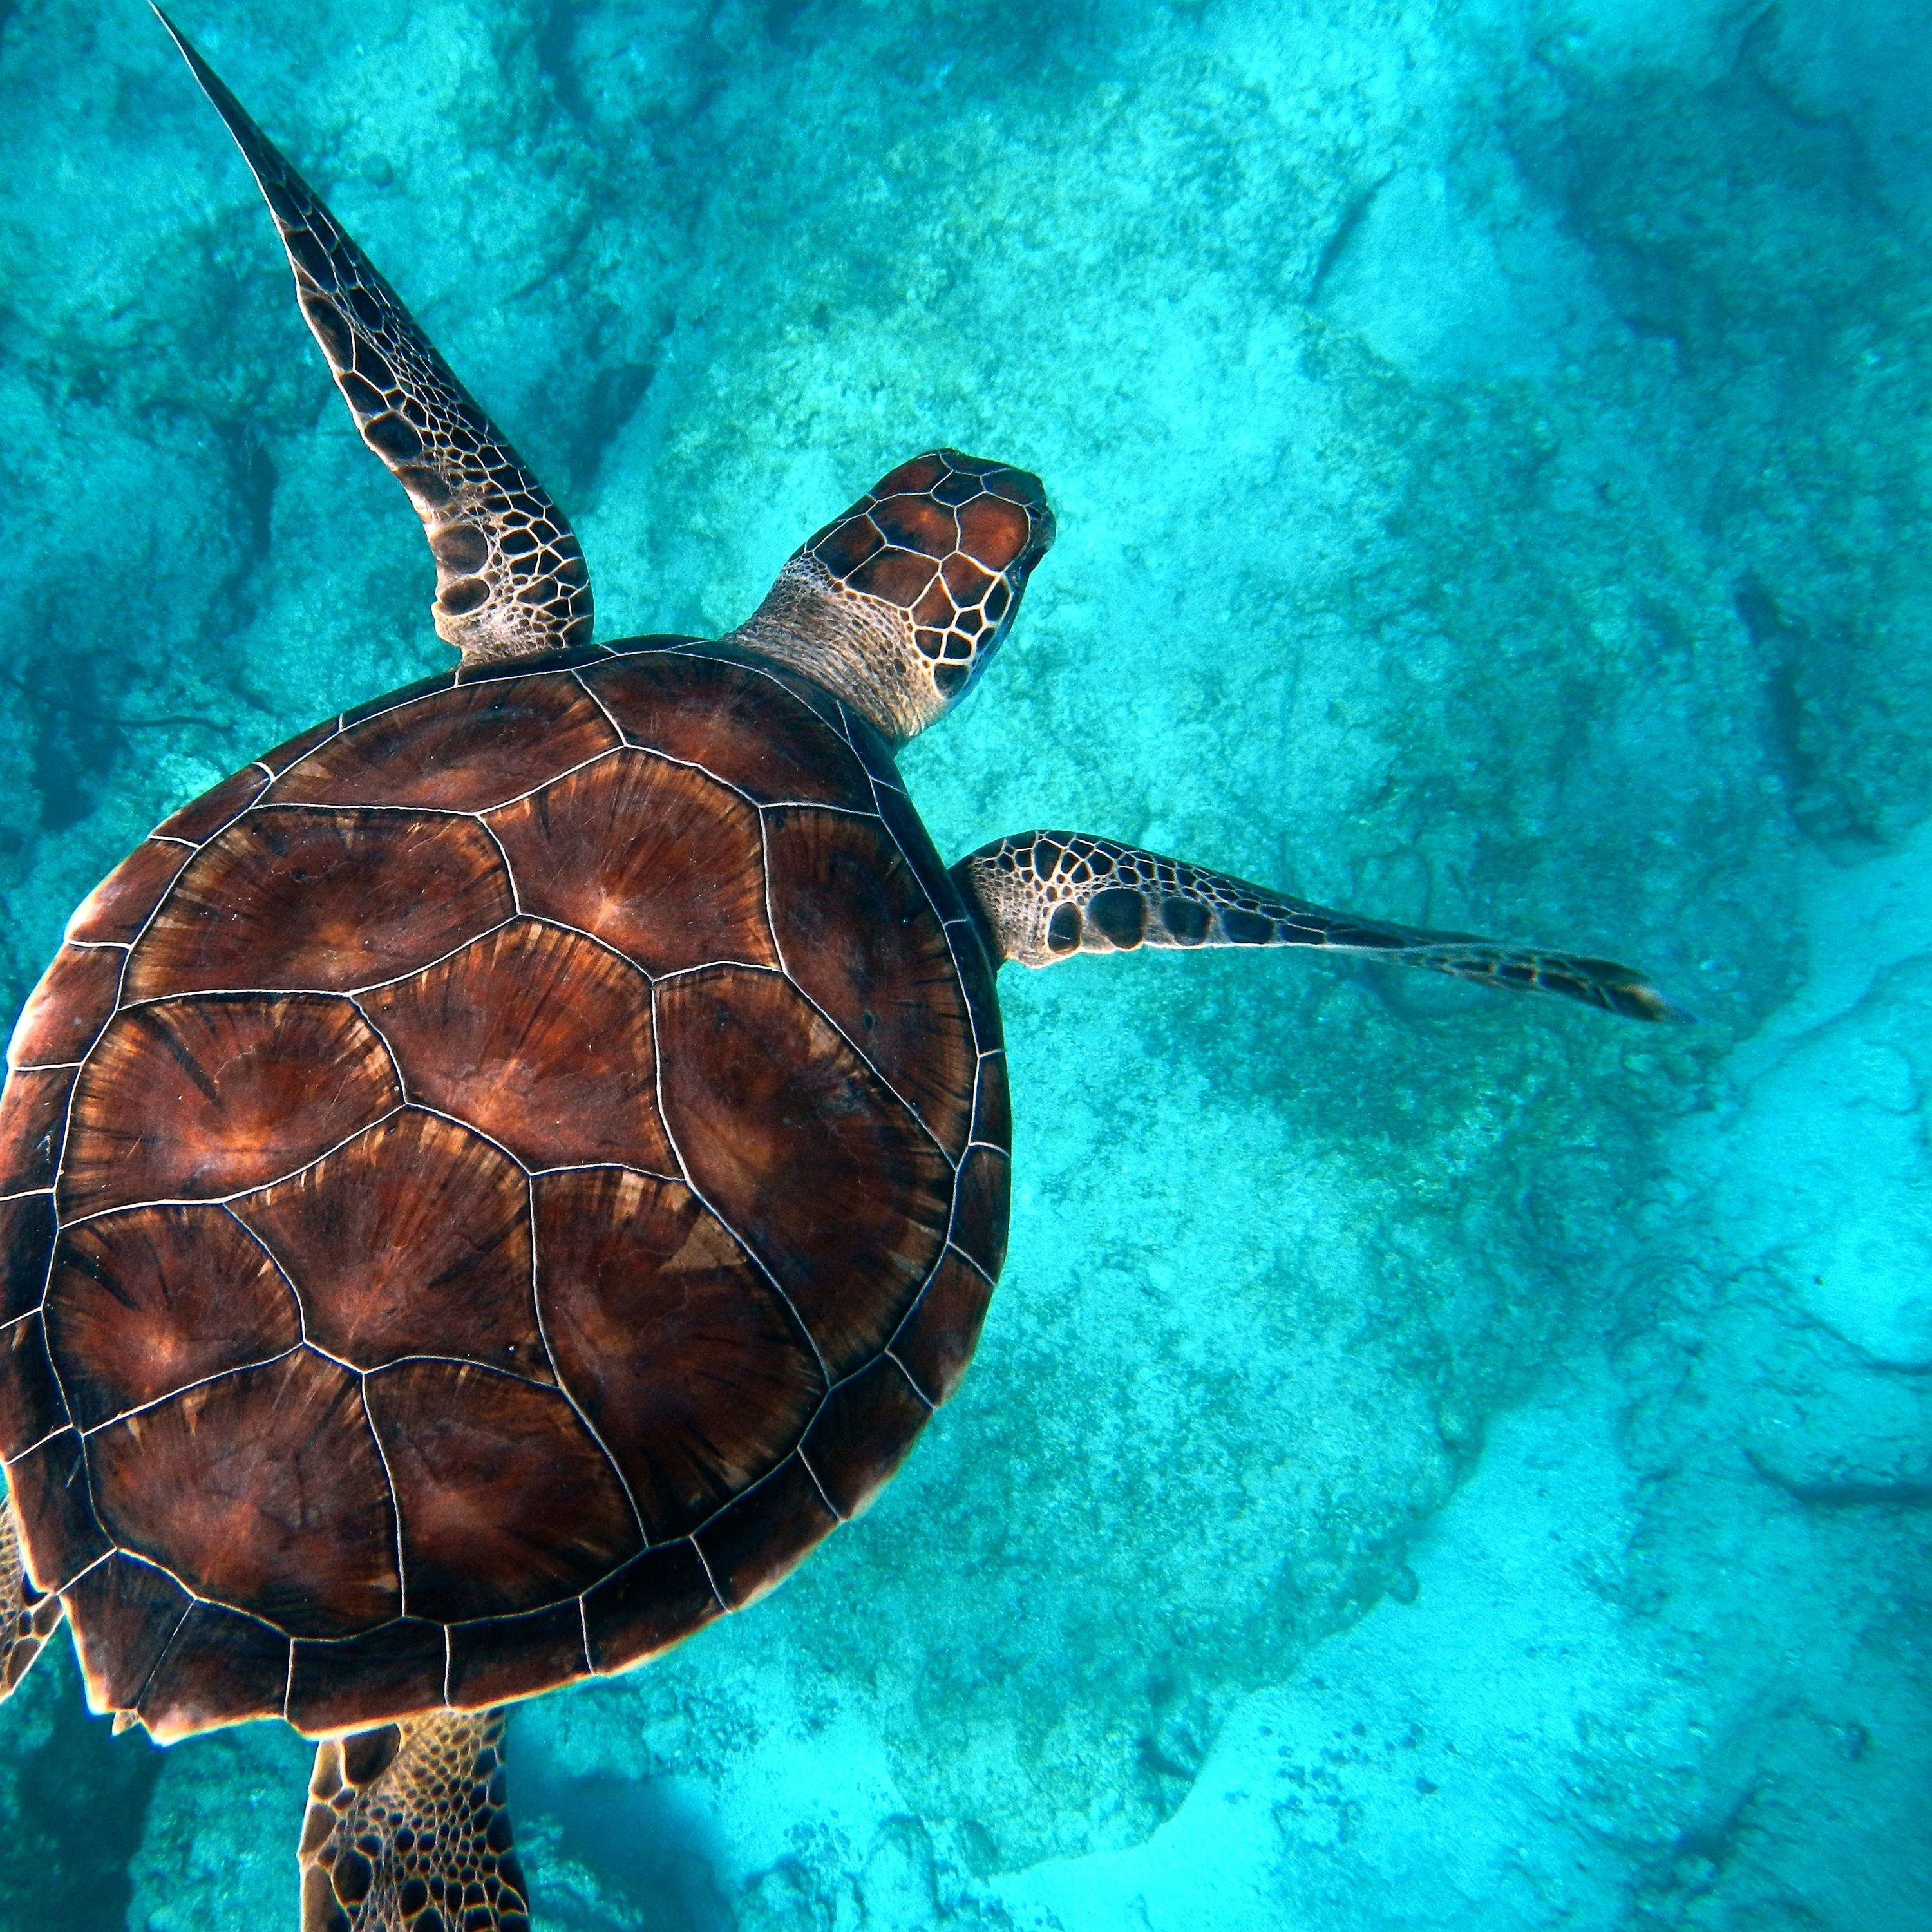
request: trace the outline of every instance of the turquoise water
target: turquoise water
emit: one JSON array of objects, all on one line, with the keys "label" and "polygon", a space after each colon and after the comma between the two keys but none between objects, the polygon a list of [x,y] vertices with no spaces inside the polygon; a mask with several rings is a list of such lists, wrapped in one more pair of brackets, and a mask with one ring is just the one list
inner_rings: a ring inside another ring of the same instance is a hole
[{"label": "turquoise water", "polygon": [[[995,1926],[1041,1932],[1669,1928],[1886,1932],[1932,1924],[1932,1622],[1923,1551],[1932,1493],[1932,1214],[1922,1099],[1932,1064],[1932,32],[1907,0],[1198,0],[1198,4],[578,4],[560,0],[238,1],[181,22],[381,265],[574,520],[597,584],[602,635],[737,623],[797,542],[900,457],[949,442],[1038,471],[1062,532],[993,670],[903,764],[942,851],[1042,823],[1101,831],[1370,913],[1634,958],[1703,1018],[1682,1032],[1283,955],[1138,957],[1003,981],[1018,1114],[1014,1246],[973,1375],[882,1502],[775,1596],[643,1672],[525,1708],[512,1731],[512,1790],[542,1932]],[[79,896],[164,812],[318,716],[445,665],[416,520],[355,436],[296,315],[266,214],[220,127],[143,9],[0,4],[0,586],[10,646],[0,683],[0,978],[17,1004]],[[87,1720],[64,1651],[0,1713],[0,1928],[292,1929],[306,1746],[266,1726],[157,1751]]]}]

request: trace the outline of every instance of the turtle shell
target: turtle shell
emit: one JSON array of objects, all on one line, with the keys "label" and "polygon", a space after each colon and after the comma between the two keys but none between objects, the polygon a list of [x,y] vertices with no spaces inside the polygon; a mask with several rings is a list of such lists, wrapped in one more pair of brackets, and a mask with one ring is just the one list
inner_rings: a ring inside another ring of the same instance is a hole
[{"label": "turtle shell", "polygon": [[416,686],[298,737],[168,819],[84,903],[13,1035],[0,1130],[0,1438],[34,1581],[64,1599],[94,1706],[134,1712],[160,1739],[266,1714],[324,1735],[445,1706],[477,1708],[634,1664],[766,1591],[878,1490],[965,1367],[1004,1251],[1010,1128],[992,974],[974,930],[870,727],[818,688],[716,644],[646,640]]}]

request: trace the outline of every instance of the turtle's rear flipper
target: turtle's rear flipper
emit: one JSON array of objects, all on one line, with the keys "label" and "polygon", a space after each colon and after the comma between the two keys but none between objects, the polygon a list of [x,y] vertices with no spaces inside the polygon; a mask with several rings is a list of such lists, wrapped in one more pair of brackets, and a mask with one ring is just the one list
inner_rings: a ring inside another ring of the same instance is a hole
[{"label": "turtle's rear flipper", "polygon": [[1208,946],[1300,946],[1375,956],[1501,988],[1552,992],[1630,1017],[1655,1022],[1691,1018],[1633,969],[1611,962],[1498,944],[1462,934],[1426,932],[1376,922],[1284,898],[1244,881],[1096,837],[1051,830],[1016,835],[982,848],[953,868],[952,878],[981,916],[996,964],[1010,960],[1040,968],[1075,956],[1152,946],[1185,949]]},{"label": "turtle's rear flipper", "polygon": [[527,1889],[514,1850],[504,1796],[503,1711],[477,1713],[442,1712],[323,1743],[319,1747],[302,1842],[302,1932],[529,1932]]},{"label": "turtle's rear flipper", "polygon": [[58,1598],[36,1591],[28,1577],[10,1499],[0,1496],[0,1702],[12,1693],[62,1619],[62,1607]]}]

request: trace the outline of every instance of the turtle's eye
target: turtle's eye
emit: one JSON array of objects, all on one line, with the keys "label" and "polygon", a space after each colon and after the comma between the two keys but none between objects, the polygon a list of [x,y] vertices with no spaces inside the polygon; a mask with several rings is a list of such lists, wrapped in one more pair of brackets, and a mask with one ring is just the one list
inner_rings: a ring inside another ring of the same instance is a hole
[{"label": "turtle's eye", "polygon": [[895,606],[910,616],[918,650],[931,662],[934,686],[948,701],[958,696],[984,666],[1010,627],[1030,569],[1052,542],[1055,524],[1040,481],[1028,472],[943,449],[920,456],[890,472],[859,502],[812,538],[805,549],[842,588]]}]

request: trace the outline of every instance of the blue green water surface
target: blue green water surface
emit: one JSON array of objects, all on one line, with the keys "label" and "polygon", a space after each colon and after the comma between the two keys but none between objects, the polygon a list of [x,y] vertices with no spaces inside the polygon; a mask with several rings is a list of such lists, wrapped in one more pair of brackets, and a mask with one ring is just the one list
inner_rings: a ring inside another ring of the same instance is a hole
[{"label": "blue green water surface", "polygon": [[[1003,984],[1018,1110],[1014,1245],[975,1370],[890,1491],[775,1596],[651,1668],[519,1712],[511,1777],[541,1931],[1233,1932],[1910,1932],[1932,1924],[1932,23],[1910,0],[182,0],[182,23],[364,244],[568,512],[590,560],[604,636],[736,624],[797,542],[901,457],[946,442],[1038,471],[1062,530],[1000,662],[904,766],[943,851],[1043,823],[1106,832],[1369,913],[1636,959],[1702,1018],[1681,1032],[1284,954],[1096,960]],[[355,436],[298,317],[266,212],[214,115],[134,0],[0,0],[0,988],[17,1005],[80,895],[165,811],[316,717],[445,665],[416,521]],[[0,1715],[0,1927],[6,1932],[291,1932],[306,1746],[263,1726],[156,1751],[86,1718],[64,1639]]]}]

